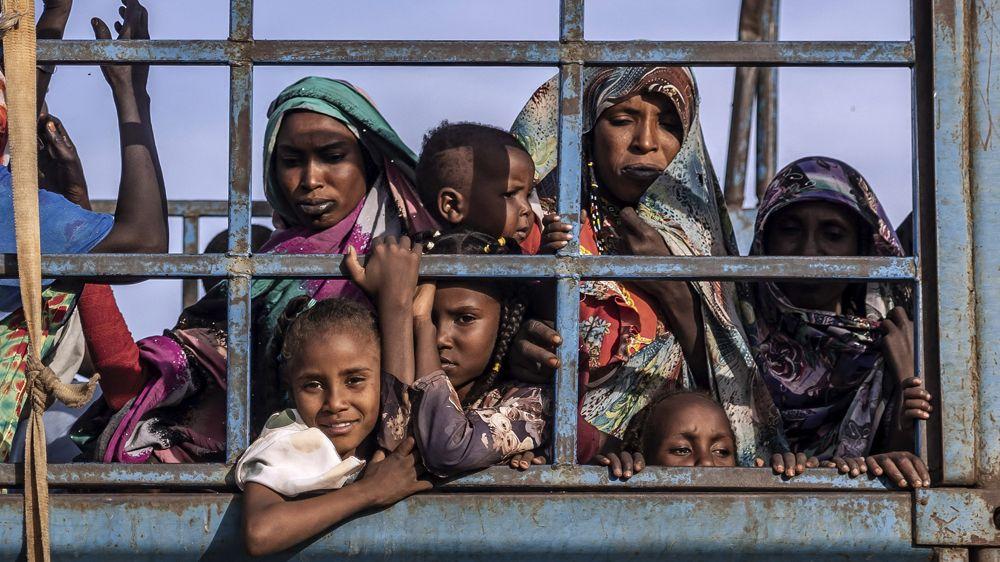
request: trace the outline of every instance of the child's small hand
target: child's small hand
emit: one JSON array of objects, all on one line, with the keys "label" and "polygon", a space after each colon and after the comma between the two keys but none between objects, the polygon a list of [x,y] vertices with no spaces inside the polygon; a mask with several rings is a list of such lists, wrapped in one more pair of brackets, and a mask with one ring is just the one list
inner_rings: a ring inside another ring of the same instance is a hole
[{"label": "child's small hand", "polygon": [[[860,464],[859,473],[868,473],[877,477],[885,475],[891,481],[901,488],[912,487],[910,488],[930,487],[931,479],[926,466],[920,458],[912,453],[904,451],[887,452],[854,459],[842,459],[838,457],[824,463],[824,466],[840,468],[841,473],[847,473],[844,466],[856,466]],[[856,475],[852,468],[851,473],[852,477]]]},{"label": "child's small hand", "polygon": [[[770,466],[774,474],[792,478],[802,473],[808,468],[814,468],[818,467],[820,463],[816,457],[807,457],[803,452],[795,453],[787,452],[785,453],[776,453],[772,455]],[[766,463],[763,458],[755,458],[755,466],[759,468],[764,467]]]},{"label": "child's small hand", "polygon": [[556,354],[557,349],[563,341],[558,331],[548,322],[531,319],[522,323],[512,343],[508,359],[509,374],[516,380],[536,384],[547,384],[552,381],[555,371],[561,363]]},{"label": "child's small hand", "polygon": [[562,222],[560,216],[554,213],[545,215],[542,220],[543,225],[542,236],[542,242],[540,248],[540,253],[546,253],[553,254],[560,249],[564,248],[573,238],[572,231],[573,227],[572,224]]},{"label": "child's small hand", "polygon": [[366,468],[363,477],[357,483],[365,486],[370,494],[370,500],[373,506],[387,507],[415,493],[431,489],[434,485],[429,481],[420,478],[426,471],[418,462],[414,438],[412,436],[405,438],[388,456],[380,450],[375,453]]},{"label": "child's small hand", "polygon": [[434,298],[436,290],[436,284],[432,281],[418,284],[413,303],[413,316],[415,320],[420,319],[430,319],[432,313]]},{"label": "child's small hand", "polygon": [[401,236],[397,241],[393,236],[375,238],[372,244],[371,252],[365,266],[361,266],[356,250],[349,246],[344,265],[353,282],[372,298],[387,298],[398,299],[399,304],[412,305],[418,275],[422,244],[412,244],[409,237]]},{"label": "child's small hand", "polygon": [[841,474],[845,474],[853,478],[868,472],[868,466],[864,457],[834,457],[832,460],[822,462],[822,466],[826,468],[837,468]]},{"label": "child's small hand", "polygon": [[902,417],[904,421],[904,425],[908,427],[912,425],[913,420],[924,420],[929,419],[933,408],[930,402],[932,395],[922,388],[922,380],[915,377],[911,377],[901,382],[901,386],[902,390],[900,399],[901,403]]},{"label": "child's small hand", "polygon": [[540,451],[530,451],[517,454],[510,458],[509,465],[512,469],[523,471],[526,470],[533,465],[541,465],[546,463],[546,458],[542,455]]},{"label": "child's small hand", "polygon": [[634,474],[641,472],[646,466],[642,453],[637,451],[633,452],[621,450],[623,451],[609,451],[596,455],[593,460],[594,464],[609,467],[609,475],[624,480],[628,479]]}]

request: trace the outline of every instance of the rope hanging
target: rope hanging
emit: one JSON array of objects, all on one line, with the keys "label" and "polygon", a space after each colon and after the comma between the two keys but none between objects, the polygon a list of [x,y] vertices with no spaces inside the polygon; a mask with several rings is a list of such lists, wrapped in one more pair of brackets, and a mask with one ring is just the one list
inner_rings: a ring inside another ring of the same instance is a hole
[{"label": "rope hanging", "polygon": [[27,379],[30,415],[25,441],[24,486],[24,519],[28,561],[50,561],[46,441],[42,415],[51,398],[57,398],[70,407],[82,406],[90,399],[97,381],[97,376],[84,386],[64,385],[42,361],[38,354],[42,341],[41,323],[42,299],[37,167],[36,48],[34,0],[3,0],[3,13],[0,17],[0,30],[3,34],[4,64],[7,80],[8,124],[12,174],[17,258],[20,290],[29,336]]}]

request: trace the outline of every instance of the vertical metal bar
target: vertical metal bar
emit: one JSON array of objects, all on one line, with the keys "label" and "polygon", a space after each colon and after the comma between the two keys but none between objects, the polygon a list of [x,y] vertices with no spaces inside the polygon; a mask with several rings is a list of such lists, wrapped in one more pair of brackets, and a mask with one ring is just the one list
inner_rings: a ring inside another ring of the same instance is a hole
[{"label": "vertical metal bar", "polygon": [[[196,214],[185,214],[183,217],[183,254],[195,255],[199,253],[199,216]],[[198,279],[184,279],[182,282],[182,303],[185,308],[195,303],[198,298]]]},{"label": "vertical metal bar", "polygon": [[584,37],[584,0],[560,0],[560,42],[577,41],[582,41]]},{"label": "vertical metal bar", "polygon": [[[923,2],[911,2],[911,34],[915,43],[915,64],[911,74],[911,97],[913,173],[912,251],[917,263],[918,281],[915,286],[914,318],[915,358],[915,375],[923,380],[924,386],[935,396],[939,396],[940,388],[937,380],[937,345],[928,345],[926,336],[936,331],[936,308],[932,306],[936,299],[936,271],[934,267],[936,256],[932,235],[934,200],[933,178],[934,171],[932,62],[933,52],[930,6]],[[915,429],[916,437],[915,450],[935,473],[940,470],[940,431],[931,431],[928,423],[918,419]],[[936,443],[929,439],[929,433],[936,435]]]},{"label": "vertical metal bar", "polygon": [[[579,227],[581,216],[582,158],[582,119],[583,67],[580,63],[562,64],[560,71],[559,149],[558,168],[559,188],[558,211],[563,220],[573,223],[574,240],[558,253],[564,256],[579,256]],[[555,435],[555,464],[571,464],[576,461],[578,389],[579,285],[579,277],[568,277],[557,280],[557,328],[563,340],[559,353],[561,365],[556,382]]]},{"label": "vertical metal bar", "polygon": [[226,459],[227,463],[234,463],[249,444],[249,420],[250,388],[249,379],[251,359],[250,327],[251,323],[250,276],[230,276],[228,284],[227,385],[227,411],[226,430],[227,436]]},{"label": "vertical metal bar", "polygon": [[230,0],[230,28],[229,39],[232,41],[248,41],[252,40],[253,0]]},{"label": "vertical metal bar", "polygon": [[[970,12],[971,76],[969,91],[974,93],[971,100],[970,149],[971,169],[970,184],[973,190],[973,208],[972,217],[974,248],[974,281],[976,304],[976,328],[979,387],[975,395],[978,401],[977,483],[982,488],[1000,489],[1000,347],[1000,276],[1000,254],[997,243],[1000,223],[1000,144],[992,139],[1000,106],[1000,75],[997,71],[993,46],[1000,43],[1000,33],[993,15],[1000,10],[1000,0],[985,0],[966,3]],[[1000,547],[977,552],[979,559],[1000,561]]]},{"label": "vertical metal bar", "polygon": [[[778,70],[774,67],[758,68],[756,117],[757,115],[756,134],[756,190],[759,201],[768,183],[777,171],[777,151],[778,117],[777,99],[778,93]],[[777,41],[779,6],[779,0],[768,0],[761,13],[762,21],[762,38],[766,41]]]},{"label": "vertical metal bar", "polygon": [[[759,75],[757,67],[737,67],[735,70],[732,106],[725,176],[725,200],[730,211],[741,211],[744,205],[746,181],[746,170],[749,147],[754,100]],[[738,34],[739,41],[759,41],[761,37],[761,18],[762,0],[743,0],[741,7]]]},{"label": "vertical metal bar", "polygon": [[566,277],[557,279],[556,287],[557,309],[557,328],[563,340],[559,353],[561,366],[557,376],[555,397],[556,403],[554,421],[555,464],[570,465],[577,461],[577,428],[579,393],[578,385],[579,321],[580,314],[579,277]]},{"label": "vertical metal bar", "polygon": [[949,257],[937,261],[939,327],[937,335],[940,351],[940,415],[942,427],[943,484],[974,484],[976,475],[975,456],[976,408],[978,389],[978,369],[976,353],[975,285],[973,275],[972,197],[969,174],[970,111],[969,4],[962,0],[935,0],[933,17],[934,53],[933,63],[935,138],[935,156],[934,167],[936,200],[937,250],[939,255]]},{"label": "vertical metal bar", "polygon": [[251,123],[253,72],[251,63],[235,61],[230,65],[230,113],[229,130],[230,134],[229,179],[230,183],[229,198],[229,253],[239,255],[248,255],[250,247],[250,230],[251,212],[250,189],[251,165]]}]

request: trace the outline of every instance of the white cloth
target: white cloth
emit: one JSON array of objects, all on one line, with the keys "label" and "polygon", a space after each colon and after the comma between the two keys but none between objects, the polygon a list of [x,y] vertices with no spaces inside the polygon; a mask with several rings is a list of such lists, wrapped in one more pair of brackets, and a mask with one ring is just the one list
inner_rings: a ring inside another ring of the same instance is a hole
[{"label": "white cloth", "polygon": [[307,427],[295,409],[288,409],[270,416],[262,433],[250,446],[236,465],[236,481],[242,491],[249,481],[261,484],[287,497],[293,497],[303,493],[341,488],[364,468],[366,462],[352,456],[342,460],[333,443],[320,429]]}]

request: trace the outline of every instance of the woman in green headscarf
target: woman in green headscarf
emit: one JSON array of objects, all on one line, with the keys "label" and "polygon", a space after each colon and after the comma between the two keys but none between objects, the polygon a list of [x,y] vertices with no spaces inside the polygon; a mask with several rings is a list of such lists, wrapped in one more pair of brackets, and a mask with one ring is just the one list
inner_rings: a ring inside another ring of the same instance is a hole
[{"label": "woman in green headscarf", "polygon": [[[367,97],[347,82],[310,76],[284,89],[269,107],[264,146],[264,191],[281,226],[260,251],[295,254],[345,254],[350,247],[360,254],[366,254],[373,237],[432,229],[435,225],[420,205],[412,187],[415,157]],[[225,445],[227,284],[222,283],[184,312],[174,330],[139,341],[141,372],[149,380],[136,397],[117,413],[102,435],[96,457],[106,462],[204,462],[223,459]],[[255,279],[251,288],[253,325],[252,427],[256,428],[280,405],[279,385],[270,344],[277,322],[289,301],[303,294],[317,300],[335,297],[365,298],[353,284],[343,279]]]}]

